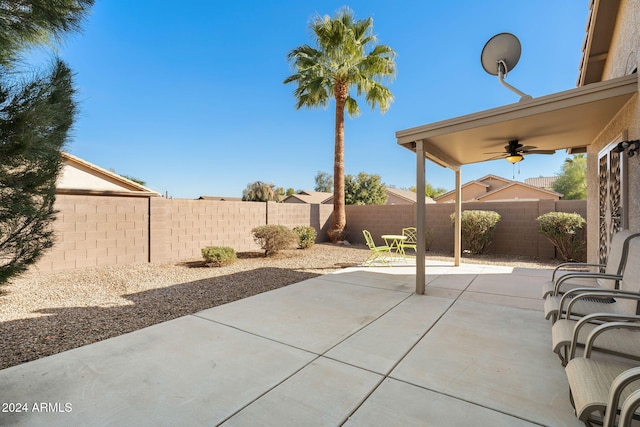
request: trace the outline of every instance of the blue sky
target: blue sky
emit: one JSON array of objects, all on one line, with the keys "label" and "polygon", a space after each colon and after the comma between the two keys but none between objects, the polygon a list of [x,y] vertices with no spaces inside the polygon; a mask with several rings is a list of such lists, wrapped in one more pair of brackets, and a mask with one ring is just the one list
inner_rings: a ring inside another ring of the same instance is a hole
[{"label": "blue sky", "polygon": [[[588,0],[456,1],[447,2],[362,0],[354,1],[232,1],[195,0],[185,3],[155,0],[117,1],[97,0],[82,33],[68,36],[57,52],[75,70],[80,112],[67,151],[104,168],[144,180],[150,188],[171,197],[196,198],[202,195],[239,196],[248,183],[259,180],[287,188],[312,189],[317,171],[333,172],[334,104],[325,109],[295,110],[294,85],[283,85],[283,80],[293,72],[286,60],[287,53],[296,46],[311,42],[307,25],[313,15],[332,15],[344,4],[352,8],[357,18],[372,17],[379,41],[397,50],[397,77],[389,86],[396,99],[385,115],[361,103],[361,116],[346,120],[345,172],[378,174],[386,184],[404,188],[415,185],[415,159],[413,153],[396,145],[396,131],[516,102],[519,97],[501,86],[495,77],[483,72],[479,58],[485,42],[499,32],[512,32],[522,43],[521,61],[505,80],[533,97],[575,88],[588,10]],[[567,154],[560,152],[552,156],[530,156],[514,167],[502,159],[462,168],[463,183],[490,173],[519,180],[557,174]],[[427,161],[427,182],[450,189],[455,186],[453,173]]]}]

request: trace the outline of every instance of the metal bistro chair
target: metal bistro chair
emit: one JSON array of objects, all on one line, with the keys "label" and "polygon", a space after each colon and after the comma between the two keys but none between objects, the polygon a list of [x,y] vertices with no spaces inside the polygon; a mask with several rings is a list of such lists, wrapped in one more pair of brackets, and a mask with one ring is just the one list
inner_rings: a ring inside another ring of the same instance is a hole
[{"label": "metal bistro chair", "polygon": [[390,266],[390,264],[386,258],[391,256],[391,249],[388,245],[376,246],[372,237],[369,231],[363,229],[363,234],[365,238],[366,243],[369,248],[371,252],[369,258],[362,264],[371,266],[376,260],[380,260],[384,265]]},{"label": "metal bistro chair", "polygon": [[399,243],[399,250],[404,257],[405,254],[405,249],[413,249],[414,253],[416,252],[417,244],[417,227],[407,227],[402,229],[402,235],[407,237],[405,240]]}]

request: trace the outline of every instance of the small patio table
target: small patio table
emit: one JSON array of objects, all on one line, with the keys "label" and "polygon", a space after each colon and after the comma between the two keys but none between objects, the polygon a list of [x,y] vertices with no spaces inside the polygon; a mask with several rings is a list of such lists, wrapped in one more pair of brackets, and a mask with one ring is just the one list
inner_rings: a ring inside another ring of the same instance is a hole
[{"label": "small patio table", "polygon": [[404,251],[401,245],[402,242],[407,239],[407,236],[401,235],[384,235],[380,236],[385,240],[386,245],[389,246],[391,252],[395,249],[395,255],[401,254],[404,258]]}]

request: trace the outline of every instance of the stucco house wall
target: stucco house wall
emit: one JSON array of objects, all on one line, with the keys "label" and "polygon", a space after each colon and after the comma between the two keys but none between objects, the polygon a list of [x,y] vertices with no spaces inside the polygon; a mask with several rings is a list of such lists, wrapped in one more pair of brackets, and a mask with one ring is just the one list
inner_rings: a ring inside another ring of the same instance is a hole
[{"label": "stucco house wall", "polygon": [[532,200],[547,199],[558,200],[560,199],[560,195],[556,193],[546,192],[541,189],[531,188],[527,186],[516,183],[496,190],[478,198],[478,201],[489,201],[512,200]]},{"label": "stucco house wall", "polygon": [[[588,229],[588,258],[590,262],[597,262],[599,252],[598,239],[599,193],[598,162],[598,153],[610,144],[624,140],[640,139],[640,99],[637,92],[588,148],[588,184],[588,198],[587,206],[588,214],[591,219]],[[637,70],[640,59],[640,0],[622,0],[620,4],[610,49],[603,72],[602,80],[607,80],[628,75]],[[635,231],[640,231],[640,156],[635,156],[627,160],[627,208],[628,222],[625,227]]]},{"label": "stucco house wall", "polygon": [[[487,193],[489,186],[476,181],[473,181],[466,184],[461,187],[461,197],[463,201],[471,200],[475,199],[480,196]],[[435,199],[436,203],[455,203],[455,191],[451,191]]]}]

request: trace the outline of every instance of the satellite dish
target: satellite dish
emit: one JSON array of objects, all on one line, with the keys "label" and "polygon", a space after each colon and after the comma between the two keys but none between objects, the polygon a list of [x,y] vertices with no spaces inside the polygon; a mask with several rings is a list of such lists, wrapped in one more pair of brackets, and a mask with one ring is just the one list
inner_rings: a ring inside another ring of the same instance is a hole
[{"label": "satellite dish", "polygon": [[521,45],[517,37],[509,33],[501,33],[492,37],[485,45],[482,51],[481,58],[481,62],[484,69],[487,73],[497,76],[499,73],[499,67],[501,61],[507,69],[504,72],[505,75],[516,66],[520,58],[521,52]]},{"label": "satellite dish", "polygon": [[517,64],[520,58],[521,52],[521,45],[517,37],[510,33],[501,33],[492,37],[485,45],[481,54],[481,63],[484,70],[491,75],[497,75],[501,84],[521,96],[520,101],[532,99],[532,97],[505,82],[504,78]]}]

